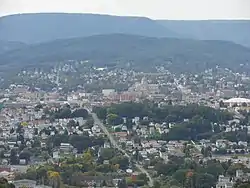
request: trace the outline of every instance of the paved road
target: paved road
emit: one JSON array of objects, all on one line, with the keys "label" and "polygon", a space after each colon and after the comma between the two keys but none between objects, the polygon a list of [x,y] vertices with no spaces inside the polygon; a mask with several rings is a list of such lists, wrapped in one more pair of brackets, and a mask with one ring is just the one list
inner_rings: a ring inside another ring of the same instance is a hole
[{"label": "paved road", "polygon": [[[94,120],[95,124],[97,124],[107,136],[109,138],[111,145],[115,148],[116,148],[124,154],[124,155],[130,159],[131,157],[131,156],[127,154],[127,152],[120,147],[117,143],[117,142],[109,132],[107,128],[106,128],[100,120],[95,113],[91,113],[92,116]],[[149,173],[142,167],[144,166],[142,166],[137,163],[135,165],[141,172],[146,174],[149,179],[149,182],[148,183],[150,187],[153,187],[153,180]]]},{"label": "paved road", "polygon": [[146,174],[149,180],[148,185],[151,187],[153,187],[154,183],[152,178],[148,172],[145,168],[142,168],[144,167],[138,164],[135,164],[138,169],[143,173]]},{"label": "paved road", "polygon": [[130,157],[126,152],[126,151],[121,148],[117,143],[115,139],[113,137],[109,132],[107,129],[100,120],[97,116],[96,114],[92,113],[91,114],[94,120],[95,124],[97,124],[107,136],[109,138],[111,145],[115,148],[116,148],[123,153],[126,157],[130,158]]}]

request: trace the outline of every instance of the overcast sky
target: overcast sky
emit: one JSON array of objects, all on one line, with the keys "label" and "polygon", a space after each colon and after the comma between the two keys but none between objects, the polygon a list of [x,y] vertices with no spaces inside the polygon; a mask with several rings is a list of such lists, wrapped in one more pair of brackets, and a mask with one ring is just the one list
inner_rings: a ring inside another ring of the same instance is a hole
[{"label": "overcast sky", "polygon": [[117,15],[136,16],[144,16],[156,19],[227,19],[250,19],[250,0],[0,0],[0,16],[12,14],[23,13],[46,12],[58,12],[81,13],[96,13]]}]

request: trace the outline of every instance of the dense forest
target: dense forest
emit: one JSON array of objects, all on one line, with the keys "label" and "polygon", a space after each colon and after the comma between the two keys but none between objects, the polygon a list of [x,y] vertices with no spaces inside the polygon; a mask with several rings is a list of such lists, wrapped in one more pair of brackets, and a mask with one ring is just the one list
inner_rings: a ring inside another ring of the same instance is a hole
[{"label": "dense forest", "polygon": [[239,71],[247,71],[250,57],[250,49],[230,42],[220,41],[202,41],[185,39],[163,38],[155,38],[132,35],[116,34],[109,35],[98,35],[89,37],[58,40],[47,43],[40,44],[36,44],[18,49],[9,51],[1,55],[0,60],[0,64],[1,70],[6,70],[11,68],[9,67],[22,68],[31,66],[40,67],[52,66],[53,63],[71,60],[82,61],[88,60],[92,64],[99,66],[104,66],[108,64],[113,64],[126,65],[129,61],[133,67],[145,67],[149,69],[161,65],[174,72],[194,72],[201,71],[208,68],[213,68],[218,65],[222,67],[230,68]]}]

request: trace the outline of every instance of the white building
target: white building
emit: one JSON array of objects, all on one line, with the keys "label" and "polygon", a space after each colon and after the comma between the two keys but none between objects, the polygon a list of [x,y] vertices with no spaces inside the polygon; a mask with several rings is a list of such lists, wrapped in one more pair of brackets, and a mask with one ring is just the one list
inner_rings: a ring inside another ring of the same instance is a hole
[{"label": "white building", "polygon": [[61,143],[60,147],[60,151],[68,153],[72,152],[73,148],[73,146],[71,144],[67,143]]},{"label": "white building", "polygon": [[242,98],[233,98],[223,101],[225,105],[229,106],[231,107],[235,105],[239,106],[243,106],[245,104],[246,106],[250,106],[250,99]]},{"label": "white building", "polygon": [[115,93],[115,89],[104,89],[103,88],[102,93],[105,97],[108,97],[110,94]]}]

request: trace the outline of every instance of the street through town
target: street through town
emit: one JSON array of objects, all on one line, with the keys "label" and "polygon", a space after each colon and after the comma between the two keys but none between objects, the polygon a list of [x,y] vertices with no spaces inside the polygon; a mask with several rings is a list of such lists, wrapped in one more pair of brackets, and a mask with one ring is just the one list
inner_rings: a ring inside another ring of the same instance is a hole
[{"label": "street through town", "polygon": [[[107,136],[110,141],[111,145],[115,148],[122,152],[124,155],[130,159],[131,158],[130,155],[128,155],[126,151],[121,148],[117,143],[117,142],[113,137],[108,130],[97,116],[95,113],[91,113],[92,116],[95,124],[98,125]],[[143,173],[146,174],[149,180],[149,182],[148,183],[151,188],[153,185],[153,180],[152,178],[145,168],[144,169],[142,165],[140,165],[136,162],[135,166]]]}]

